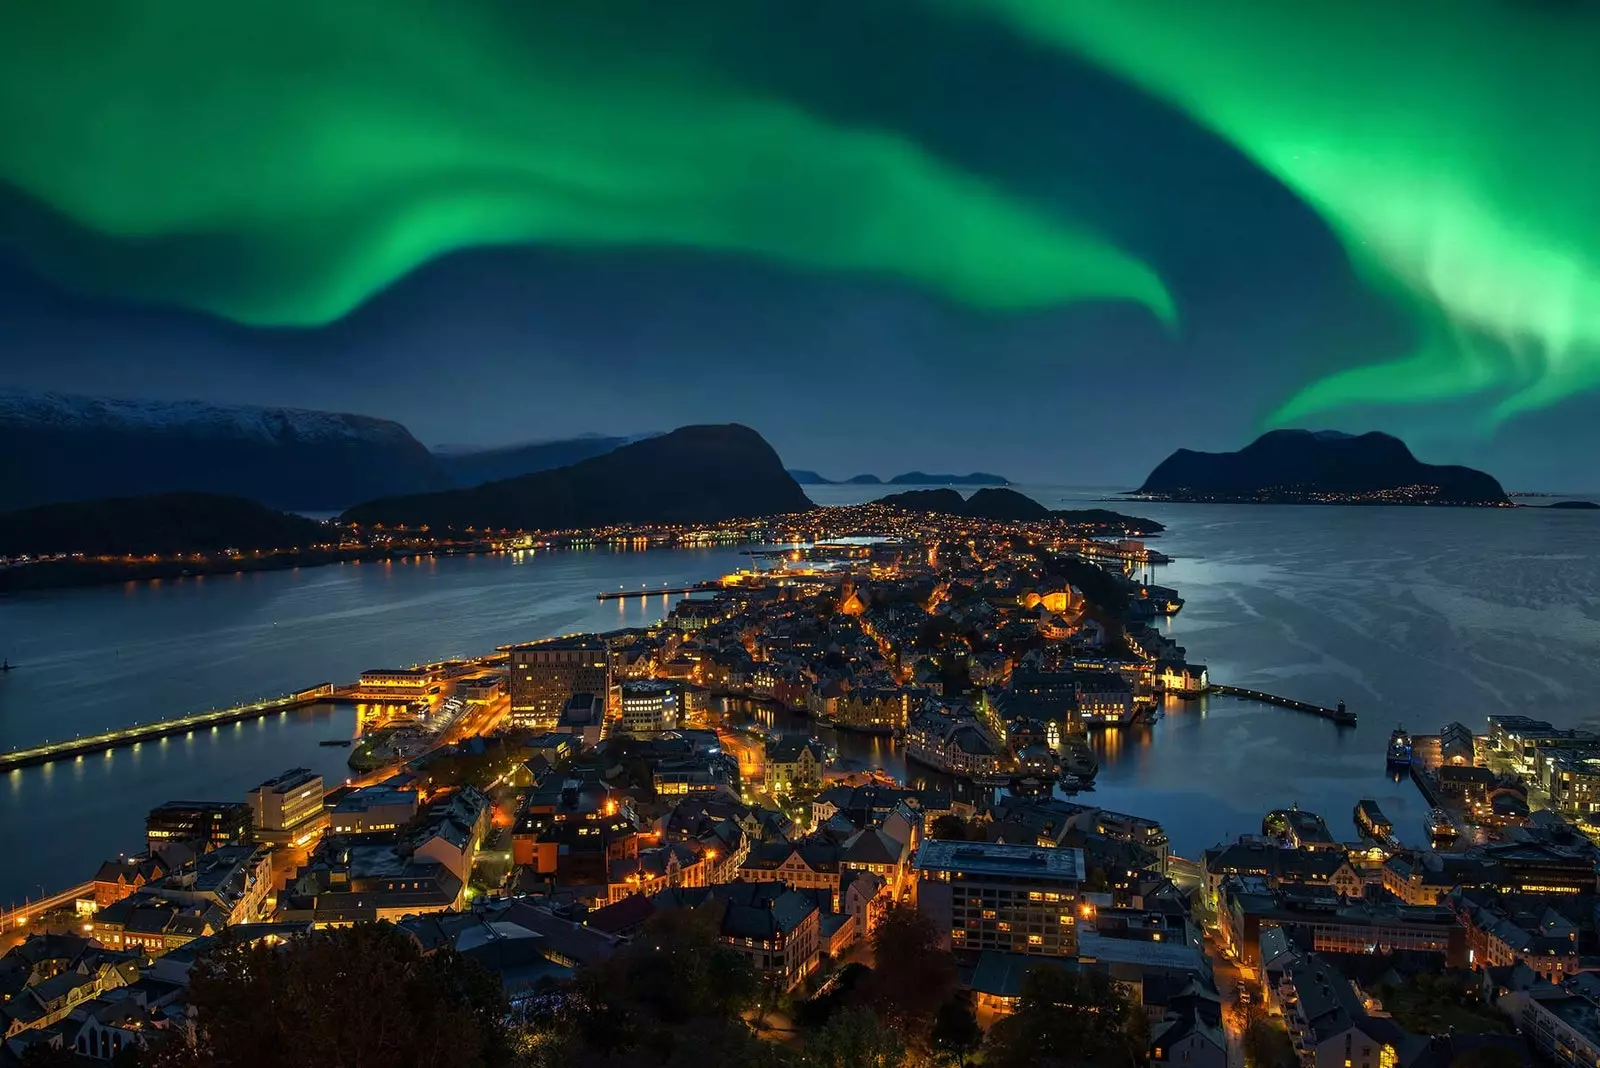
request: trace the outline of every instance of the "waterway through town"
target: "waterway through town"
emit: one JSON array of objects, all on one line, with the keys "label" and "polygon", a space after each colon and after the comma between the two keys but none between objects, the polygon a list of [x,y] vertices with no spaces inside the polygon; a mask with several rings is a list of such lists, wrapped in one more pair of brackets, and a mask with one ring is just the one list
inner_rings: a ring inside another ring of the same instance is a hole
[{"label": "waterway through town", "polygon": [[[1407,842],[1419,842],[1426,809],[1413,785],[1387,778],[1382,754],[1396,723],[1426,734],[1455,719],[1481,731],[1487,714],[1518,711],[1572,727],[1600,721],[1592,695],[1600,691],[1600,514],[1579,511],[1130,504],[1120,510],[1157,518],[1170,528],[1155,544],[1175,558],[1156,578],[1178,588],[1188,603],[1166,626],[1215,679],[1328,705],[1344,699],[1361,719],[1353,730],[1295,712],[1224,698],[1170,704],[1156,723],[1101,735],[1099,788],[1079,799],[1162,820],[1178,853],[1190,857],[1226,837],[1257,830],[1264,811],[1294,803],[1325,815],[1335,835],[1355,838],[1349,811],[1362,796],[1376,799]],[[675,597],[597,602],[598,590],[693,583],[737,568],[748,560],[735,549],[492,555],[344,566],[0,597],[0,652],[20,669],[0,677],[0,747],[8,748],[187,712],[355,675],[365,669],[481,653],[503,643],[648,622],[666,613]],[[299,764],[342,778],[348,750],[316,743],[355,732],[353,710],[329,705],[0,776],[0,824],[13,847],[0,871],[0,904],[80,881],[104,858],[140,848],[143,812],[165,799],[240,798],[256,782]],[[908,772],[889,739],[828,735],[850,765]],[[1085,506],[1100,493],[1021,486],[1051,507]],[[807,487],[818,503],[846,503],[883,493],[882,488]]]}]

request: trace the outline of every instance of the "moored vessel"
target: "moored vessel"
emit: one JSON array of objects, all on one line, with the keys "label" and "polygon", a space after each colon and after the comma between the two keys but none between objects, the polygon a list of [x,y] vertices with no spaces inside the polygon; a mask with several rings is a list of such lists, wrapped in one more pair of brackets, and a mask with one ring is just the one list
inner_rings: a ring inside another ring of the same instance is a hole
[{"label": "moored vessel", "polygon": [[1412,762],[1413,756],[1412,739],[1408,732],[1401,727],[1397,727],[1391,734],[1387,754],[1387,765],[1391,768],[1409,768]]}]

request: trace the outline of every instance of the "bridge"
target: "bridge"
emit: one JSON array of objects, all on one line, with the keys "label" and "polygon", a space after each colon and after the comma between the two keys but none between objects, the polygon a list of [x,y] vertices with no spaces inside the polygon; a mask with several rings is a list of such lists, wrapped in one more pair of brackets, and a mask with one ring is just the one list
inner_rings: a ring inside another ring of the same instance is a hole
[{"label": "bridge", "polygon": [[1331,708],[1251,689],[1221,684],[1212,684],[1209,689],[1213,693],[1274,705],[1319,716],[1342,726],[1353,726],[1357,724],[1357,715],[1347,709],[1343,702]]},{"label": "bridge", "polygon": [[91,880],[49,896],[5,910],[0,910],[0,932],[7,932],[27,925],[46,913],[61,907],[70,905],[79,898],[93,895],[95,883]]},{"label": "bridge", "polygon": [[307,690],[263,700],[205,712],[29,747],[0,752],[0,773],[29,766],[46,764],[80,756],[139,744],[143,742],[272,715],[313,704],[333,696],[333,685],[328,683]]}]

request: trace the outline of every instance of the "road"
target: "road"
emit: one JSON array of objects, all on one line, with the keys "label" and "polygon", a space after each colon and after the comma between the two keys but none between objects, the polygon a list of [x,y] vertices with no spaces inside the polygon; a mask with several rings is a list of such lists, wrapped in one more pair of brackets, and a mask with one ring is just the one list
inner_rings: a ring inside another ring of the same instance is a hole
[{"label": "road", "polygon": [[[1213,974],[1217,989],[1222,998],[1223,1027],[1227,1046],[1228,1068],[1245,1068],[1243,1035],[1246,1024],[1246,1009],[1239,1003],[1237,991],[1244,974],[1236,963],[1227,958],[1211,930],[1207,930],[1205,936],[1205,950],[1212,962]],[[1252,997],[1259,999],[1260,991],[1255,982],[1248,982]]]}]

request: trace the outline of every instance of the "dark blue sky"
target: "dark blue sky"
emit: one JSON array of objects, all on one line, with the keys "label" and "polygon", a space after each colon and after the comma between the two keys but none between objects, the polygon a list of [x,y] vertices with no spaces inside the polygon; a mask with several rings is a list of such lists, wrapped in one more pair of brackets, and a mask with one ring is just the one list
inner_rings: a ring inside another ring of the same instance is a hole
[{"label": "dark blue sky", "polygon": [[[846,273],[804,272],[750,257],[644,248],[585,251],[554,247],[468,249],[424,266],[334,324],[316,329],[253,329],[180,307],[142,306],[56,287],[4,252],[6,234],[52,234],[62,256],[138,256],[76,231],[20,192],[0,194],[0,386],[340,409],[400,419],[425,443],[504,443],[590,432],[625,433],[731,419],[757,427],[791,464],[838,476],[909,469],[993,469],[1020,480],[1083,484],[1134,483],[1174,447],[1235,448],[1253,438],[1266,414],[1306,382],[1336,369],[1400,355],[1413,344],[1405,318],[1355,277],[1340,246],[1317,215],[1228,144],[1131,86],[993,26],[904,17],[906,4],[818,3],[805,21],[762,19],[773,6],[706,2],[661,27],[663,48],[702,51],[730,76],[839,124],[895,129],[951,165],[986,177],[1028,201],[1090,220],[1116,245],[1155,269],[1176,300],[1180,322],[1171,332],[1134,304],[1079,304],[1019,314],[977,310],[902,283]],[[1482,464],[1513,488],[1600,489],[1590,472],[1597,404],[1583,396],[1508,423],[1487,437],[1447,407],[1348,413],[1339,428],[1399,431],[1427,461]],[[246,270],[244,250],[217,244],[217,271]]]}]

